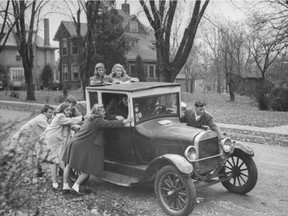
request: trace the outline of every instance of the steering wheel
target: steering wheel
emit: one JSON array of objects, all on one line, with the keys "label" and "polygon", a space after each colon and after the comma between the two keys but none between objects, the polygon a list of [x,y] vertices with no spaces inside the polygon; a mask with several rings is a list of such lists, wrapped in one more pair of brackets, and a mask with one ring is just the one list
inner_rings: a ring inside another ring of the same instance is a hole
[{"label": "steering wheel", "polygon": [[165,114],[166,112],[166,107],[162,105],[158,105],[155,109],[153,113],[154,114]]}]

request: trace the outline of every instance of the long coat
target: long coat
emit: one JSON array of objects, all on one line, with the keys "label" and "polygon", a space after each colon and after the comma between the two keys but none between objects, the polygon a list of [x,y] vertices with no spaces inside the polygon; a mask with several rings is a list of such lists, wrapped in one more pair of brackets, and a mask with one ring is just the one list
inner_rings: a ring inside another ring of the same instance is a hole
[{"label": "long coat", "polygon": [[56,114],[51,123],[42,134],[41,136],[41,140],[43,143],[45,147],[45,152],[49,152],[48,156],[46,160],[55,163],[59,164],[60,162],[60,158],[62,157],[63,151],[64,146],[66,145],[68,141],[71,137],[71,126],[74,124],[78,124],[82,122],[82,116],[70,118],[65,116],[63,113],[58,113],[60,114]]},{"label": "long coat", "polygon": [[104,120],[102,117],[98,116],[90,120],[88,119],[86,120],[81,128],[71,139],[66,147],[62,160],[66,163],[68,163],[70,167],[81,171],[85,173],[91,174],[96,176],[103,170],[104,158],[104,139],[103,135],[105,128],[110,128],[123,127],[123,120],[110,120],[112,121]]},{"label": "long coat", "polygon": [[20,129],[12,138],[11,143],[9,147],[11,149],[15,149],[20,152],[25,151],[33,151],[37,140],[39,137],[48,126],[49,125],[47,117],[43,114],[41,113],[23,125]]}]

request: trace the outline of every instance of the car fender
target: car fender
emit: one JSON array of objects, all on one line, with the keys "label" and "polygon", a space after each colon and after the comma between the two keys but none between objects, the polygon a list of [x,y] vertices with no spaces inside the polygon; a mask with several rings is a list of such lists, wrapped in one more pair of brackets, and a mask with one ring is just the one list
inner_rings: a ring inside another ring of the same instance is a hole
[{"label": "car fender", "polygon": [[183,156],[175,154],[166,154],[156,158],[150,162],[143,175],[138,181],[138,183],[143,183],[152,181],[155,177],[157,173],[158,170],[167,165],[174,165],[182,174],[187,175],[191,175],[193,171],[193,167],[191,163],[186,160]]},{"label": "car fender", "polygon": [[239,151],[244,153],[250,156],[254,156],[254,152],[253,149],[246,145],[242,143],[237,141],[236,143],[235,141],[234,152],[234,153]]}]

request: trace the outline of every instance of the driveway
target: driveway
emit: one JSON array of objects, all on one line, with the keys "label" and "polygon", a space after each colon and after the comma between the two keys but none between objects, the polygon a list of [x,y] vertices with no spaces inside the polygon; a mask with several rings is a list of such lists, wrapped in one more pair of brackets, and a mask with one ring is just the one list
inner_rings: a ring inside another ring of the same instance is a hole
[{"label": "driveway", "polygon": [[[276,216],[284,216],[288,215],[288,156],[288,148],[284,147],[250,143],[246,143],[255,150],[255,155],[254,159],[258,169],[258,181],[255,188],[251,192],[246,195],[239,195],[230,193],[220,184],[196,191],[199,202],[191,215],[206,216]],[[97,212],[106,212],[105,215],[137,215],[158,216],[165,215],[157,202],[152,188],[128,188],[116,186],[103,182],[90,181],[88,185],[93,192],[80,198],[65,197],[61,194],[55,194],[50,188],[46,194],[48,199],[43,200],[42,209],[44,215],[62,215],[65,209],[65,215],[97,215]],[[7,110],[0,110],[1,122],[16,119],[20,120],[28,117],[30,113]]]}]

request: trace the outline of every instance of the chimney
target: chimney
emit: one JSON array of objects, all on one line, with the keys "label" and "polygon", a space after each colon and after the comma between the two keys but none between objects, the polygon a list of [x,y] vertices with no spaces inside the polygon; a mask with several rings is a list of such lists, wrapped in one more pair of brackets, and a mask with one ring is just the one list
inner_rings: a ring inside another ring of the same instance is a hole
[{"label": "chimney", "polygon": [[122,12],[123,10],[126,14],[130,15],[130,7],[129,2],[128,4],[126,0],[125,3],[122,4]]},{"label": "chimney", "polygon": [[46,18],[44,20],[44,44],[45,46],[49,46],[50,45],[49,30],[49,20],[50,19]]}]

